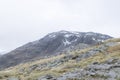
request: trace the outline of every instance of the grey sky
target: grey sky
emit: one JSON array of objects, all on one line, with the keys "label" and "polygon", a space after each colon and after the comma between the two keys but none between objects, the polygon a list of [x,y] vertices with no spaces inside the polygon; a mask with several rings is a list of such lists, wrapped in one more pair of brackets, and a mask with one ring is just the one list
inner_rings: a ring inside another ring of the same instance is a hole
[{"label": "grey sky", "polygon": [[63,30],[78,31],[82,32],[86,32],[90,31],[97,32],[110,35],[114,37],[120,37],[120,0],[0,0],[0,49],[9,51],[28,42],[33,41],[39,39],[48,33],[55,31]]}]

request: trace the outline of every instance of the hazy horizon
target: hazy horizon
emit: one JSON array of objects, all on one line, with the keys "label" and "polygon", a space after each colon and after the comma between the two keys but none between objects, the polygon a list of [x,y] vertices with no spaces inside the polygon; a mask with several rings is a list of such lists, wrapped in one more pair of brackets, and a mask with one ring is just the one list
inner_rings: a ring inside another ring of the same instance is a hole
[{"label": "hazy horizon", "polygon": [[115,37],[120,37],[120,22],[120,4],[119,6],[120,0],[73,0],[1,0],[0,3],[0,47],[0,51],[10,51],[29,42],[37,40],[43,37],[47,34],[49,33],[58,31],[63,30],[71,31],[86,32],[95,32],[109,35]]}]

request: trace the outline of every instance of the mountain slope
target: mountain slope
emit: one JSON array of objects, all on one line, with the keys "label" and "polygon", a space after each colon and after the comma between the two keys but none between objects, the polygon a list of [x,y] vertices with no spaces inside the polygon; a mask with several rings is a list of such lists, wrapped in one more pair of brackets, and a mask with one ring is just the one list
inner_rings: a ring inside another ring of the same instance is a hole
[{"label": "mountain slope", "polygon": [[1,51],[0,53],[0,57],[6,53],[5,51]]},{"label": "mountain slope", "polygon": [[[14,50],[7,54],[6,54],[0,58],[0,68],[4,68],[16,65],[20,63],[26,62],[32,60],[36,58],[42,58],[48,56],[50,56],[61,53],[65,51],[69,51],[72,47],[72,49],[76,47],[75,46],[79,45],[77,46],[82,49],[92,45],[94,45],[98,43],[103,42],[104,40],[112,38],[112,37],[98,33],[88,32],[76,32],[62,31],[58,31],[60,32],[56,32],[48,34],[48,35],[41,39],[33,42],[31,42],[20,47]],[[81,43],[83,44],[80,44]]]},{"label": "mountain slope", "polygon": [[81,50],[77,49],[72,51],[67,54],[61,54],[47,58],[42,59],[31,62],[26,63],[18,65],[14,67],[9,68],[3,71],[0,71],[0,74],[1,80],[4,79],[14,79],[19,80],[17,79],[26,80],[64,80],[119,80],[120,78],[120,43],[120,39],[110,39],[112,40],[108,40],[98,45]]}]

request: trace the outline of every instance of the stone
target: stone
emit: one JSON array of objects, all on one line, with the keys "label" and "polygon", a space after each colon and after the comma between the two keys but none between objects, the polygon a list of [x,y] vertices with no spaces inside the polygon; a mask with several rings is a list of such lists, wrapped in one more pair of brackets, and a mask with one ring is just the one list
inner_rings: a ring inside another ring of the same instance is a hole
[{"label": "stone", "polygon": [[11,77],[11,78],[6,79],[9,80],[21,80],[15,77]]}]

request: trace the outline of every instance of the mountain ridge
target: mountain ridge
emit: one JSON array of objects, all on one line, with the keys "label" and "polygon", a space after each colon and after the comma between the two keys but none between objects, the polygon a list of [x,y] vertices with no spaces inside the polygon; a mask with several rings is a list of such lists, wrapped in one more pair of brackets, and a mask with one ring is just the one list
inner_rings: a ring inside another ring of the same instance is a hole
[{"label": "mountain ridge", "polygon": [[[90,32],[78,32],[62,31],[57,31],[59,32],[54,32],[47,35],[41,39],[36,41],[31,42],[20,47],[15,49],[15,50],[12,51],[7,54],[3,55],[0,59],[0,68],[6,68],[8,67],[18,65],[16,64],[27,62],[34,59],[35,58],[41,58],[47,56],[49,56],[61,53],[65,51],[67,51],[71,49],[71,47],[77,46],[79,44],[80,44],[79,47],[82,49],[84,47],[95,45],[95,44],[103,42],[105,40],[112,38],[112,37],[98,33]],[[80,42],[81,44],[82,42],[82,46],[81,46]]]}]

